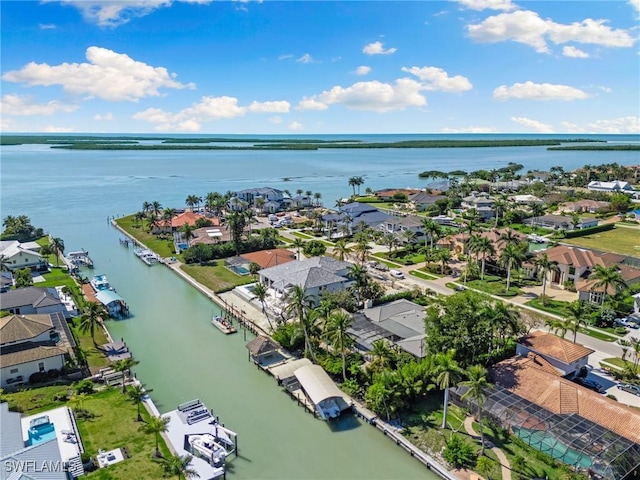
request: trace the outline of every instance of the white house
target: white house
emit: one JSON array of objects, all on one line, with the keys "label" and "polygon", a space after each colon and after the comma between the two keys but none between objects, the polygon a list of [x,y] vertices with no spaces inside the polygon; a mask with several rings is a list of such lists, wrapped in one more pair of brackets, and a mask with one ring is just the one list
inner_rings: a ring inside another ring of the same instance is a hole
[{"label": "white house", "polygon": [[27,244],[22,244],[17,241],[0,241],[0,254],[3,258],[3,262],[9,270],[13,271],[24,268],[39,269],[45,267],[47,264],[46,260],[36,251],[32,249],[32,241]]},{"label": "white house", "polygon": [[0,318],[0,356],[2,360],[0,371],[0,387],[5,388],[28,382],[31,375],[38,372],[46,372],[54,369],[58,370],[63,368],[68,350],[59,346],[59,338],[50,315],[11,315]]},{"label": "white house", "polygon": [[539,355],[557,369],[565,376],[577,371],[583,366],[587,366],[589,355],[595,351],[580,344],[574,343],[552,334],[540,331],[536,331],[518,340],[516,347],[516,354],[526,357],[531,353]]},{"label": "white house", "polygon": [[627,182],[617,180],[609,182],[593,181],[589,182],[587,188],[594,191],[609,192],[614,193],[612,192],[632,193],[635,191],[632,185]]},{"label": "white house", "polygon": [[424,228],[422,223],[423,217],[408,216],[404,217],[392,217],[388,219],[382,224],[381,229],[386,232],[391,233],[402,233],[410,231],[416,234],[416,236],[422,236],[424,233]]},{"label": "white house", "polygon": [[463,210],[468,211],[473,209],[476,210],[482,219],[487,219],[491,218],[496,214],[493,208],[495,201],[485,192],[472,192],[472,195],[462,198],[461,206]]},{"label": "white house", "polygon": [[291,288],[296,285],[303,287],[307,295],[311,297],[313,304],[318,305],[321,293],[343,290],[347,288],[352,284],[352,280],[348,277],[350,269],[353,264],[335,259],[331,257],[314,257],[304,260],[291,262],[260,270],[260,281],[266,286],[273,289],[280,295],[286,295]]},{"label": "white house", "polygon": [[50,288],[36,287],[27,287],[10,290],[0,293],[0,302],[2,309],[8,311],[13,314],[19,315],[46,314],[58,312],[62,312],[65,316],[69,316],[67,310],[55,288],[51,287]]}]

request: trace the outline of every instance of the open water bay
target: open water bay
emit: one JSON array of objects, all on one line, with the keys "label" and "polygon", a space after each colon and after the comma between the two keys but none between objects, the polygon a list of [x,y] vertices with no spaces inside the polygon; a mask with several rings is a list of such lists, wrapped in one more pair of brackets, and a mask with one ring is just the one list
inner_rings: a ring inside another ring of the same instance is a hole
[{"label": "open water bay", "polygon": [[118,292],[129,302],[133,316],[125,321],[110,321],[107,325],[114,338],[123,337],[141,364],[135,368],[139,378],[154,390],[152,396],[162,413],[173,409],[181,402],[200,397],[229,427],[239,433],[240,457],[231,463],[230,478],[393,479],[434,478],[429,471],[373,428],[349,418],[333,426],[313,418],[281,391],[272,379],[248,361],[242,333],[226,338],[209,323],[215,306],[172,272],[160,266],[148,267],[118,243],[119,233],[107,224],[107,216],[128,214],[140,210],[144,201],[158,201],[164,206],[183,207],[186,195],[262,186],[319,191],[326,206],[332,207],[337,199],[349,195],[348,177],[359,175],[365,178],[364,188],[423,186],[417,175],[422,170],[467,170],[499,168],[512,161],[524,164],[526,170],[561,165],[567,170],[586,164],[612,163],[638,164],[638,152],[548,152],[541,147],[464,149],[343,150],[238,152],[234,151],[203,151],[115,152],[54,150],[38,145],[2,147],[0,212],[2,216],[23,214],[31,217],[32,223],[65,240],[66,250],[88,249],[99,273],[105,273]]}]

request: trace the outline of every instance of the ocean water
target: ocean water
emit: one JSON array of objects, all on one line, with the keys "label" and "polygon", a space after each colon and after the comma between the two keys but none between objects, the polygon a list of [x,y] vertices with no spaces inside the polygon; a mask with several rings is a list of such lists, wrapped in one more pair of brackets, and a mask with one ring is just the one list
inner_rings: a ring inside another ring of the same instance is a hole
[{"label": "ocean water", "polygon": [[[226,151],[96,152],[57,150],[39,144],[0,148],[0,210],[1,216],[26,214],[33,223],[65,241],[66,251],[88,249],[99,273],[105,273],[114,287],[127,301],[134,316],[124,321],[109,321],[107,326],[115,339],[123,338],[141,363],[134,369],[140,379],[154,390],[152,396],[162,412],[174,409],[178,403],[200,397],[228,427],[239,433],[240,457],[232,461],[231,474],[236,479],[392,479],[435,478],[427,469],[371,427],[349,418],[333,427],[313,418],[281,391],[273,379],[249,362],[242,333],[227,337],[212,326],[210,320],[220,309],[163,266],[148,267],[117,241],[120,236],[107,222],[107,216],[128,214],[140,210],[143,202],[157,200],[164,206],[183,207],[187,195],[264,186],[320,192],[325,205],[333,206],[336,200],[352,193],[347,178],[358,175],[366,179],[362,189],[427,185],[416,175],[423,170],[467,170],[499,168],[511,161],[524,164],[526,170],[560,165],[569,170],[585,164],[613,163],[640,164],[639,152],[549,152],[543,147],[443,149],[276,151]],[[368,141],[432,138],[424,135],[365,136]],[[615,137],[614,141],[638,141],[637,137]],[[364,138],[340,135],[333,138]]]}]

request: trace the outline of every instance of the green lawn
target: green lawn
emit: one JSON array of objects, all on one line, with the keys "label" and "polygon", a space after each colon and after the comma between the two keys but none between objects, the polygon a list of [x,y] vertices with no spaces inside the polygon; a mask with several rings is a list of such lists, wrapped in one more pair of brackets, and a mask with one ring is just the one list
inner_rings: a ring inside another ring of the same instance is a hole
[{"label": "green lawn", "polygon": [[403,265],[393,261],[387,259],[385,253],[377,252],[379,253],[374,253],[370,256],[375,257],[375,261],[380,262],[378,263],[383,263],[392,268],[403,267]]},{"label": "green lawn", "polygon": [[71,387],[68,385],[56,385],[36,388],[28,388],[15,392],[2,394],[1,400],[8,402],[9,408],[13,411],[21,412],[27,415],[37,413],[64,405],[65,401],[54,400],[55,395],[66,395],[71,393]]},{"label": "green lawn", "polygon": [[613,365],[621,369],[624,369],[625,365],[633,365],[633,362],[627,361],[628,360],[623,360],[620,358],[615,357],[611,358],[607,358],[602,361],[602,362]]},{"label": "green lawn", "polygon": [[149,248],[164,258],[175,256],[180,259],[180,256],[175,253],[172,239],[167,237],[161,238],[148,232],[143,222],[136,224],[134,215],[130,215],[116,220],[116,223],[129,234],[141,242]]},{"label": "green lawn", "polygon": [[214,266],[191,264],[185,264],[179,267],[196,281],[218,293],[230,290],[236,286],[255,282],[255,280],[251,275],[241,276],[224,267],[224,260],[216,260]]},{"label": "green lawn", "polygon": [[425,280],[433,280],[438,278],[440,278],[435,275],[421,271],[417,270],[413,270],[409,272],[409,274]]},{"label": "green lawn", "polygon": [[611,230],[596,233],[582,237],[564,239],[563,242],[577,246],[612,252],[631,256],[640,257],[640,243],[637,238],[640,238],[640,229],[617,227]]},{"label": "green lawn", "polygon": [[[89,332],[82,332],[79,327],[80,322],[79,317],[75,317],[69,324],[76,341],[81,350],[84,355],[90,370],[92,374],[98,373],[100,369],[109,365],[110,363],[104,353],[95,346]],[[97,327],[95,331],[95,340],[97,345],[102,345],[108,343],[108,339],[103,329]]]},{"label": "green lawn", "polygon": [[479,290],[492,295],[507,297],[512,297],[521,293],[521,290],[512,282],[508,290],[506,290],[506,280],[496,276],[491,276],[485,275],[484,280],[477,280],[467,281],[467,286],[470,288]]},{"label": "green lawn", "polygon": [[551,299],[546,299],[544,306],[539,298],[534,298],[524,304],[540,310],[554,314],[564,317],[568,314],[566,310],[569,304],[569,302],[560,301]]}]

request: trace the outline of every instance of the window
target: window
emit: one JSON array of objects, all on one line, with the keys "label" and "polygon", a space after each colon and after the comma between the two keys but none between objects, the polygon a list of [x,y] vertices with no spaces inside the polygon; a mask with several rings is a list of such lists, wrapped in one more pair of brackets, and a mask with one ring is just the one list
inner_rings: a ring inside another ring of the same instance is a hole
[{"label": "window", "polygon": [[38,366],[39,370],[39,372],[44,372],[45,370],[45,366],[44,362],[39,362]]},{"label": "window", "polygon": [[12,369],[10,370],[10,374],[13,374],[18,373],[19,369],[17,368]]},{"label": "window", "polygon": [[575,267],[571,266],[569,268],[569,275],[575,275],[576,271]]}]

